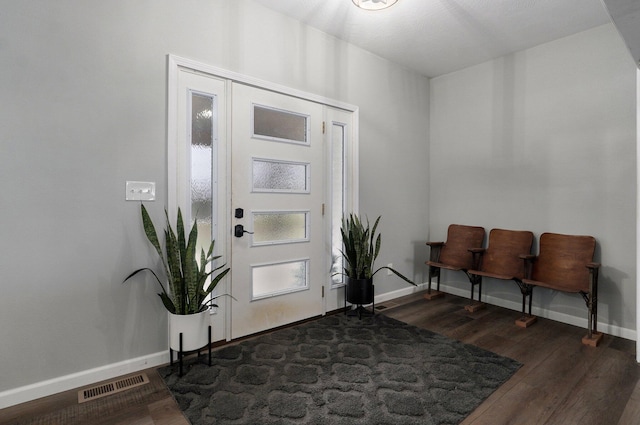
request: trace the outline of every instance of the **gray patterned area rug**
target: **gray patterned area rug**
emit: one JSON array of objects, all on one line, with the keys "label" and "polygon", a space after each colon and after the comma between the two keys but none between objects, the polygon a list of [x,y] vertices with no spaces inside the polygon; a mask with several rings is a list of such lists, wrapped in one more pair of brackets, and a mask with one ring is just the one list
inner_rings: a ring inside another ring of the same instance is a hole
[{"label": "gray patterned area rug", "polygon": [[213,353],[212,366],[207,366],[208,354],[185,363],[184,376],[178,377],[177,366],[161,368],[160,373],[183,411],[193,425],[220,424],[282,425],[287,424],[363,424],[390,425],[413,424],[427,425],[458,424],[503,383],[521,366],[518,362],[381,315],[359,318],[337,314],[292,327],[279,330],[217,349]]}]

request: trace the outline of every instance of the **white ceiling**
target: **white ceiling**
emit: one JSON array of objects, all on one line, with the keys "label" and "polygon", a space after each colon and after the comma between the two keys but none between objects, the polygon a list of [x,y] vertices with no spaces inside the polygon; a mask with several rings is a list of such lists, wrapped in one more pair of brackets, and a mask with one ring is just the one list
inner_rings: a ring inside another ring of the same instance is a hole
[{"label": "white ceiling", "polygon": [[[360,10],[349,0],[254,0],[266,7],[292,17],[313,27],[430,77],[434,77],[592,28],[610,22],[610,18],[601,0],[399,0],[397,4],[386,10],[372,12]],[[638,0],[623,0],[633,2]]]},{"label": "white ceiling", "polygon": [[603,0],[619,32],[622,36],[636,64],[640,67],[640,1],[636,0]]}]

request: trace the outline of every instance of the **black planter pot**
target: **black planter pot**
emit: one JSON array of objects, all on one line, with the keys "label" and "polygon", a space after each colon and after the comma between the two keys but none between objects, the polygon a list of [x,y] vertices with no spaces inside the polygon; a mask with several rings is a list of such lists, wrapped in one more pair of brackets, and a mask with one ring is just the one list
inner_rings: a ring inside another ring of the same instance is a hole
[{"label": "black planter pot", "polygon": [[374,294],[373,285],[373,281],[371,278],[367,279],[354,279],[346,277],[347,302],[358,305],[369,304],[373,303]]},{"label": "black planter pot", "polygon": [[349,313],[356,315],[357,313],[360,318],[363,314],[374,314],[364,309],[363,305],[369,304],[373,304],[374,300],[374,287],[372,278],[366,279],[353,279],[349,277],[346,277],[345,294],[345,301],[351,303],[357,307]]}]

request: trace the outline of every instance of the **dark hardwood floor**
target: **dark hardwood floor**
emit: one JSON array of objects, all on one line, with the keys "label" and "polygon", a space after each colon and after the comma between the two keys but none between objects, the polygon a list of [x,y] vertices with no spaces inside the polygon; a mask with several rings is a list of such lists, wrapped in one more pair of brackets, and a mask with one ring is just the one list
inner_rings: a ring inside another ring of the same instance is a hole
[{"label": "dark hardwood floor", "polygon": [[[492,351],[519,361],[524,365],[513,377],[495,392],[468,417],[461,423],[465,425],[535,424],[556,425],[640,425],[640,368],[635,359],[635,342],[606,335],[598,349],[585,346],[580,341],[586,330],[544,319],[527,329],[519,328],[513,323],[520,313],[493,306],[470,314],[463,309],[468,300],[450,295],[429,302],[419,293],[383,303],[378,308],[378,312],[403,321]],[[144,371],[149,376],[150,384],[79,405],[77,401],[77,389],[20,405],[0,410],[0,425],[13,424],[48,425],[52,424],[131,425],[183,425],[188,423],[154,369]]]}]

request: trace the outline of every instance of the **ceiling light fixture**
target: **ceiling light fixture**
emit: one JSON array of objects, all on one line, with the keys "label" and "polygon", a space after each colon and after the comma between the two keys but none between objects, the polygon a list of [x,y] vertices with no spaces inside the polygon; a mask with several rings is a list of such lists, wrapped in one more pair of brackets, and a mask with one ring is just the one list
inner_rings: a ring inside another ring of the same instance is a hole
[{"label": "ceiling light fixture", "polygon": [[381,10],[389,7],[395,4],[399,0],[352,0],[355,5],[360,8],[366,10]]}]

